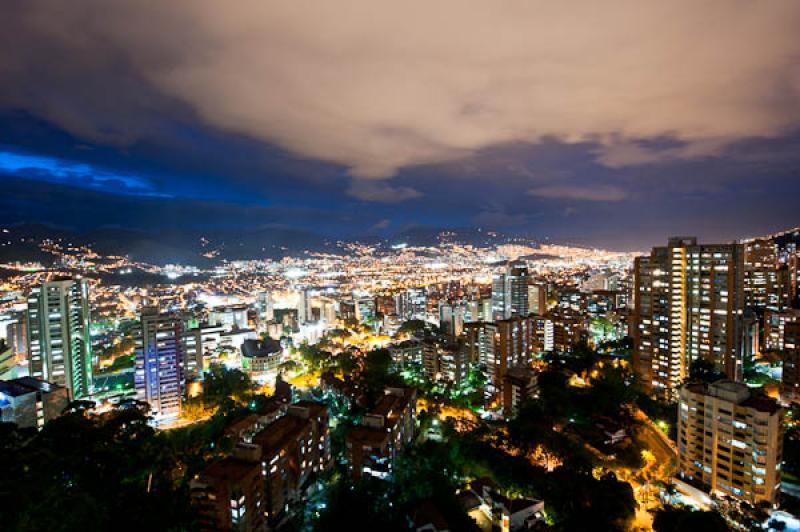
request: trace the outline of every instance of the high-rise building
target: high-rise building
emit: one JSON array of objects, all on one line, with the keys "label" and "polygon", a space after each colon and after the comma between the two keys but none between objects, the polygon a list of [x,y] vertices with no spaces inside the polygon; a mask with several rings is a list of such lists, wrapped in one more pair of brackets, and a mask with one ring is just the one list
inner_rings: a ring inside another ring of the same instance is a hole
[{"label": "high-rise building", "polygon": [[619,273],[608,271],[599,271],[589,276],[582,284],[582,289],[589,292],[599,290],[610,290],[615,291],[619,289],[620,280],[621,278]]},{"label": "high-rise building", "polygon": [[528,270],[524,262],[518,261],[508,262],[503,272],[494,273],[492,280],[492,312],[494,320],[507,319],[516,316],[527,316],[529,312],[528,291]]},{"label": "high-rise building", "polygon": [[247,312],[247,307],[244,305],[229,305],[231,306],[220,307],[213,309],[209,313],[209,325],[213,327],[216,326],[224,327],[229,330],[232,329],[245,329],[248,327]]},{"label": "high-rise building", "polygon": [[262,291],[257,294],[255,304],[257,315],[257,321],[261,324],[265,324],[274,320],[274,303],[272,298],[272,294],[268,291]]},{"label": "high-rise building", "polygon": [[744,288],[746,304],[754,308],[780,311],[800,305],[798,298],[798,280],[800,280],[800,228],[796,228],[760,238],[743,240],[742,245],[744,249]]},{"label": "high-rise building", "polygon": [[89,396],[92,392],[92,352],[89,328],[90,319],[89,304],[89,284],[85,279],[44,282],[40,287],[34,288],[28,298],[27,318],[27,341],[30,375],[67,388],[72,398],[77,399]]},{"label": "high-rise building", "polygon": [[373,319],[376,317],[376,308],[375,299],[372,297],[364,297],[354,301],[355,307],[355,317],[359,322],[364,323]]},{"label": "high-rise building", "polygon": [[154,415],[161,417],[174,417],[180,413],[184,384],[183,322],[177,317],[169,314],[160,314],[156,308],[148,307],[142,310],[136,353],[134,380],[137,399],[148,403]]},{"label": "high-rise building", "polygon": [[467,378],[470,367],[470,352],[449,337],[435,336],[429,336],[422,341],[422,368],[428,378],[435,381],[446,381],[459,385]]},{"label": "high-rise building", "polygon": [[782,311],[775,311],[767,310],[764,314],[764,351],[779,351],[784,350],[785,329],[787,324],[796,322],[800,322],[800,309],[789,309]]},{"label": "high-rise building", "polygon": [[509,295],[506,289],[507,286],[506,271],[496,272],[492,275],[491,297],[492,314],[490,320],[496,320],[505,319],[510,313],[510,308]]},{"label": "high-rise building", "polygon": [[650,257],[637,257],[634,267],[634,294],[633,331],[635,364],[646,385],[658,394],[671,394],[687,376],[690,363],[699,358],[708,359],[733,380],[742,379],[742,317],[743,313],[742,276],[742,252],[738,244],[699,245],[696,238],[670,238],[668,246],[653,248]]},{"label": "high-rise building", "polygon": [[529,312],[533,314],[544,315],[547,311],[547,286],[544,284],[528,284],[528,296]]},{"label": "high-rise building", "polygon": [[466,310],[466,305],[462,303],[441,303],[439,307],[439,314],[440,328],[452,337],[459,337],[462,333],[465,320]]},{"label": "high-rise building", "polygon": [[13,351],[16,357],[23,358],[28,353],[27,342],[27,321],[23,313],[19,313],[16,318],[17,319],[7,325],[7,344]]},{"label": "high-rise building", "polygon": [[299,292],[298,311],[298,321],[302,324],[314,321],[311,301],[312,302],[308,288],[304,288]]},{"label": "high-rise building", "polygon": [[749,307],[779,311],[787,307],[789,303],[789,287],[788,268],[779,264],[777,246],[774,240],[770,238],[746,240],[742,243],[743,253],[743,286],[744,304]]},{"label": "high-rise building", "polygon": [[501,391],[502,383],[508,368],[516,366],[525,366],[530,364],[534,346],[534,340],[538,337],[535,328],[538,321],[532,317],[515,317],[510,319],[493,322],[480,322],[465,324],[466,350],[472,363],[484,365],[487,371],[489,382],[486,389],[487,395],[493,396]]},{"label": "high-rise building", "polygon": [[479,301],[479,313],[470,321],[493,321],[493,302],[491,297],[485,297]]},{"label": "high-rise building", "polygon": [[528,269],[524,262],[513,262],[509,265],[507,277],[507,290],[509,294],[510,310],[510,315],[505,318],[520,316],[526,318],[529,314],[528,285],[529,281]]},{"label": "high-rise building", "polygon": [[774,504],[779,496],[783,439],[783,411],[774,400],[751,392],[747,385],[724,379],[710,384],[696,383],[684,385],[679,393],[678,441],[679,461],[679,477],[709,493],[725,495],[752,504],[763,502]]},{"label": "high-rise building", "polygon": [[202,340],[202,329],[198,326],[193,328],[191,323],[188,322],[184,330],[182,341],[184,350],[184,369],[187,380],[194,379],[200,377],[205,367]]},{"label": "high-rise building", "polygon": [[17,361],[13,350],[0,340],[0,380],[4,380],[16,378],[18,376],[17,365]]},{"label": "high-rise building", "polygon": [[783,339],[784,359],[782,378],[781,395],[782,399],[788,402],[800,403],[800,321],[787,323],[785,327]]},{"label": "high-rise building", "polygon": [[320,318],[328,325],[333,326],[337,320],[337,302],[333,299],[325,297],[319,297],[320,309]]},{"label": "high-rise building", "polygon": [[423,346],[421,341],[417,338],[413,338],[402,342],[394,344],[388,347],[389,352],[392,358],[393,367],[397,370],[402,370],[406,368],[421,368],[423,361]]},{"label": "high-rise building", "polygon": [[404,320],[427,320],[427,293],[425,287],[415,287],[406,290],[395,295],[395,307],[398,315]]},{"label": "high-rise building", "polygon": [[[208,368],[209,364],[215,361],[218,352],[224,348],[226,343],[225,339],[230,336],[226,327],[197,324],[189,321],[184,328],[182,342],[183,364],[186,379],[192,379],[200,376],[203,371]],[[236,333],[237,337],[242,333]]]},{"label": "high-rise building", "polygon": [[534,339],[534,351],[546,351],[569,352],[573,346],[580,342],[588,339],[589,321],[585,312],[568,307],[559,307],[551,310],[542,318],[536,317],[533,322],[544,327],[544,337],[542,342],[538,334]]}]

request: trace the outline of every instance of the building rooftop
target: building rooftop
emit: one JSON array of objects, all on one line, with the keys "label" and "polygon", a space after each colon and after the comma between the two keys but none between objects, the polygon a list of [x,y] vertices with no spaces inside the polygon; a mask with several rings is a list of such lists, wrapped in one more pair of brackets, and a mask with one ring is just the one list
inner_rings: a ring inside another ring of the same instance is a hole
[{"label": "building rooftop", "polygon": [[691,393],[702,394],[719,398],[736,404],[744,407],[751,408],[757,411],[772,414],[776,413],[781,407],[775,400],[765,395],[761,391],[751,389],[745,384],[732,381],[728,379],[721,379],[710,384],[702,383],[690,383],[685,386]]},{"label": "building rooftop", "polygon": [[233,422],[225,428],[224,432],[229,435],[233,434],[237,434],[241,432],[255,427],[259,420],[259,416],[254,413],[249,414],[243,418]]},{"label": "building rooftop", "polygon": [[319,416],[327,417],[327,406],[324,404],[319,402],[307,400],[301,400],[289,406],[291,407],[297,407],[305,409],[308,409],[310,417],[321,417]]},{"label": "building rooftop", "polygon": [[506,377],[510,379],[519,381],[527,383],[529,381],[536,375],[536,370],[528,366],[516,366],[509,368],[506,372]]},{"label": "building rooftop", "polygon": [[354,442],[360,445],[368,445],[372,447],[377,447],[385,445],[388,445],[389,437],[389,433],[383,428],[364,426],[362,425],[354,427],[347,435],[347,440]]},{"label": "building rooftop", "polygon": [[753,395],[743,402],[742,405],[760,412],[763,412],[773,414],[779,411],[781,407],[775,400],[764,395]]},{"label": "building rooftop", "polygon": [[0,381],[0,394],[10,397],[18,397],[26,395],[35,392],[35,390],[29,388],[21,385],[13,381]]},{"label": "building rooftop", "polygon": [[296,441],[299,436],[308,425],[308,421],[291,415],[285,415],[254,436],[253,443],[261,446],[263,451],[264,456],[274,455],[278,451],[286,446],[293,441]]},{"label": "building rooftop", "polygon": [[285,403],[278,399],[273,397],[271,397],[265,401],[258,407],[257,414],[261,416],[268,416],[273,414],[279,411],[285,407]]},{"label": "building rooftop", "polygon": [[238,482],[243,478],[252,473],[254,468],[258,469],[259,465],[257,462],[252,462],[233,457],[227,457],[210,465],[199,475],[200,479],[212,479],[229,483],[234,483]]},{"label": "building rooftop", "polygon": [[280,341],[267,337],[262,340],[250,339],[244,340],[241,350],[242,350],[242,355],[249,358],[258,357],[265,357],[272,356],[282,353],[282,347]]},{"label": "building rooftop", "polygon": [[396,418],[408,406],[414,395],[414,390],[410,388],[390,388],[387,392],[378,402],[376,407],[369,413],[378,416],[382,416],[388,419]]},{"label": "building rooftop", "polygon": [[19,396],[34,392],[40,392],[49,393],[64,387],[32,377],[27,376],[0,382],[0,391],[9,396]]},{"label": "building rooftop", "polygon": [[457,496],[457,500],[462,509],[466,512],[471,511],[479,507],[483,503],[476,493],[469,489],[461,491]]}]

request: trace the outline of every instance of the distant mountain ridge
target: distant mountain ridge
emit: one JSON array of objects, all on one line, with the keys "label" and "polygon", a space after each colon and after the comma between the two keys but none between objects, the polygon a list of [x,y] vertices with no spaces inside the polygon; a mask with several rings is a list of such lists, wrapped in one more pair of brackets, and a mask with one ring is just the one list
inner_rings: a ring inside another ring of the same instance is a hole
[{"label": "distant mountain ridge", "polygon": [[[307,251],[337,254],[343,252],[336,240],[307,231],[283,227],[268,227],[251,230],[171,230],[158,233],[126,228],[108,227],[82,232],[41,224],[20,224],[3,228],[7,233],[0,234],[0,262],[33,261],[51,264],[55,256],[39,249],[39,243],[47,239],[72,247],[86,246],[103,255],[126,255],[137,261],[163,265],[171,263],[205,266],[224,260],[277,259],[287,256],[297,256]],[[484,246],[496,245],[508,237],[495,232],[488,232],[477,229],[446,229],[426,227],[417,227],[404,230],[389,238],[370,236],[346,241],[388,246],[402,243],[412,246],[435,246],[445,242],[454,242]]]},{"label": "distant mountain ridge", "polygon": [[[311,232],[282,226],[264,227],[248,230],[220,229],[203,231],[190,229],[155,232],[129,228],[105,227],[83,232],[42,224],[21,224],[0,227],[0,262],[40,262],[48,266],[55,260],[55,256],[40,249],[39,244],[47,239],[73,246],[86,246],[103,255],[125,255],[136,261],[162,265],[171,263],[203,267],[215,264],[222,260],[279,259],[288,256],[301,256],[304,252],[343,253],[345,248],[339,243],[359,243],[379,246],[385,249],[402,244],[419,247],[434,247],[444,243],[470,244],[479,247],[492,247],[502,244],[514,243],[539,248],[541,243],[532,238],[510,235],[497,231],[474,228],[441,228],[422,226],[406,228],[390,237],[371,235],[341,241]],[[800,246],[800,228],[793,228],[756,238],[773,238],[779,247]]]},{"label": "distant mountain ridge", "polygon": [[284,228],[267,228],[251,231],[168,231],[157,233],[125,228],[101,228],[85,232],[77,232],[62,228],[38,224],[25,224],[14,226],[6,226],[0,238],[0,261],[38,261],[46,264],[53,261],[54,256],[39,249],[39,243],[48,238],[63,245],[73,247],[86,246],[103,255],[127,255],[134,260],[156,264],[180,263],[200,266],[208,265],[221,259],[233,260],[265,258],[275,258],[300,253],[307,249],[322,250],[331,246],[330,241],[312,233]]}]

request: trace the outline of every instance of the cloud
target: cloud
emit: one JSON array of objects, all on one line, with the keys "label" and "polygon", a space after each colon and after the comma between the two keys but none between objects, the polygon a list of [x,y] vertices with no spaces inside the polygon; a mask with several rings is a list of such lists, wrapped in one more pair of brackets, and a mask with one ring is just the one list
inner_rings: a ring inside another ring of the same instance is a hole
[{"label": "cloud", "polygon": [[731,139],[710,138],[701,139],[675,146],[659,147],[649,147],[640,143],[627,141],[614,143],[607,146],[603,146],[596,150],[598,162],[610,168],[619,168],[627,166],[660,163],[682,160],[691,160],[718,154],[730,143]]},{"label": "cloud", "polygon": [[419,197],[423,194],[409,187],[395,187],[381,181],[354,179],[346,192],[351,196],[366,201],[385,203],[397,203]]},{"label": "cloud", "polygon": [[627,194],[625,190],[620,187],[611,185],[590,185],[556,185],[542,186],[531,189],[529,193],[534,196],[544,198],[589,201],[603,201],[608,202],[621,201],[627,198]]},{"label": "cloud", "polygon": [[[306,4],[276,0],[242,0],[224,5],[212,0],[174,0],[167,2],[80,0],[9,0],[0,5],[0,107],[22,108],[63,126],[79,136],[108,142],[133,143],[144,137],[170,133],[162,122],[165,111],[282,147],[300,156],[340,164],[357,178],[388,178],[402,168],[460,159],[488,147],[517,142],[536,143],[546,138],[599,144],[597,155],[602,164],[617,166],[710,155],[741,138],[779,135],[800,122],[800,38],[800,4],[794,0],[752,3],[738,0],[650,2],[628,0],[609,5],[589,1],[474,3],[452,0],[389,3],[359,0]],[[683,147],[663,150],[641,147],[638,139],[675,138]],[[373,188],[371,194],[359,186],[356,195],[415,197],[410,189]]]}]

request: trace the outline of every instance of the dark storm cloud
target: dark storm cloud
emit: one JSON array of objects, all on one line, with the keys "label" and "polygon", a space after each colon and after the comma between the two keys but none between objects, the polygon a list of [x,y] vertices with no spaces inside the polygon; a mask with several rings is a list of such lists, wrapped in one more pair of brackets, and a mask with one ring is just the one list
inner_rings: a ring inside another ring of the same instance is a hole
[{"label": "dark storm cloud", "polygon": [[[591,140],[599,143],[599,160],[611,166],[707,155],[740,138],[778,135],[800,119],[800,40],[796,38],[800,4],[791,0],[760,3],[733,1],[647,3],[631,0],[608,6],[594,2],[508,2],[501,5],[455,1],[387,3],[361,0],[306,5],[280,1],[244,0],[224,6],[210,0],[176,0],[169,2],[77,0],[6,2],[3,7],[5,64],[0,74],[5,102],[28,108],[82,136],[121,144],[150,133],[163,102],[173,102],[184,114],[192,112],[213,126],[258,138],[304,156],[342,164],[358,177],[385,178],[403,167],[458,159],[485,147],[517,141],[535,142],[549,136],[569,142]],[[653,151],[635,141],[666,135],[681,140],[680,147]],[[145,90],[124,90],[128,84]]]}]

